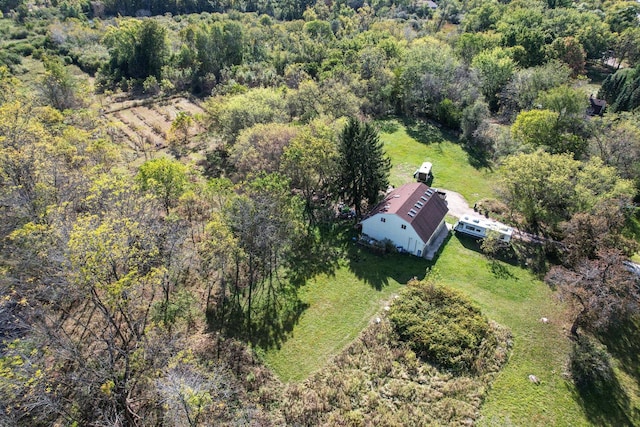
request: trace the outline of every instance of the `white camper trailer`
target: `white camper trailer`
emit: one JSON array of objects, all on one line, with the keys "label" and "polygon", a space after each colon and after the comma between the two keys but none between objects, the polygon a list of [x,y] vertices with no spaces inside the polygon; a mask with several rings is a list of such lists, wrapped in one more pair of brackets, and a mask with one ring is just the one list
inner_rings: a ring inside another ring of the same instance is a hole
[{"label": "white camper trailer", "polygon": [[454,226],[455,231],[479,238],[485,238],[491,230],[498,233],[500,240],[504,242],[510,242],[514,229],[499,222],[482,217],[464,216]]},{"label": "white camper trailer", "polygon": [[418,182],[426,182],[430,180],[433,176],[432,175],[432,163],[428,162],[424,162],[419,169],[416,170],[413,176]]}]

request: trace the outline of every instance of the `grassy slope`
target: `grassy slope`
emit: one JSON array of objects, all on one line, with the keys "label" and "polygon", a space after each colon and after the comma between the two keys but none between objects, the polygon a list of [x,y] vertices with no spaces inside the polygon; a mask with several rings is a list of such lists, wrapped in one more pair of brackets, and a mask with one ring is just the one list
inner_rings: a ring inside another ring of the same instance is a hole
[{"label": "grassy slope", "polygon": [[358,335],[386,300],[413,276],[423,278],[428,264],[424,260],[400,255],[381,257],[355,249],[350,257],[341,263],[340,267],[333,276],[322,275],[309,282],[300,292],[300,298],[310,306],[302,315],[291,336],[280,348],[267,351],[264,357],[265,362],[272,368],[283,381],[298,381],[307,378],[310,374],[324,366],[329,359],[337,354]]},{"label": "grassy slope", "polygon": [[381,130],[394,131],[390,133],[381,132],[380,139],[384,142],[387,153],[392,160],[392,168],[390,180],[392,185],[397,186],[413,181],[413,173],[424,161],[432,161],[434,177],[432,185],[461,193],[471,205],[482,198],[490,198],[495,197],[494,189],[490,184],[493,175],[491,171],[485,168],[477,169],[470,165],[468,155],[459,145],[452,142],[438,129],[432,126],[417,126],[405,127],[394,121],[384,121]]},{"label": "grassy slope", "polygon": [[[581,408],[572,395],[574,387],[563,376],[570,348],[570,343],[563,328],[563,310],[550,289],[526,270],[499,262],[500,268],[494,272],[485,257],[475,250],[475,243],[466,239],[460,240],[453,235],[437,262],[437,268],[444,284],[463,291],[478,303],[488,317],[510,328],[514,337],[514,345],[510,361],[495,381],[486,401],[482,408],[483,424],[544,425],[584,425],[588,424]],[[529,374],[535,374],[542,383],[534,386],[528,379]],[[547,317],[551,323],[542,324],[540,317]]]}]

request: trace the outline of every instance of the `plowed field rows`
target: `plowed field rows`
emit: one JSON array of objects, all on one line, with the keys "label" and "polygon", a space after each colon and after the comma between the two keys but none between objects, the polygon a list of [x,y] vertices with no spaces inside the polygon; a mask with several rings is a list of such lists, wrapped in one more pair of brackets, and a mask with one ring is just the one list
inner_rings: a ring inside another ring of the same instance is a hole
[{"label": "plowed field rows", "polygon": [[[138,147],[142,139],[157,149],[161,149],[167,146],[171,124],[179,112],[184,112],[192,116],[204,114],[204,110],[197,104],[186,98],[175,98],[163,102],[149,103],[142,105],[131,102],[117,104],[107,115],[119,126],[121,142],[132,147]],[[192,132],[199,132],[198,126],[194,126]]]}]

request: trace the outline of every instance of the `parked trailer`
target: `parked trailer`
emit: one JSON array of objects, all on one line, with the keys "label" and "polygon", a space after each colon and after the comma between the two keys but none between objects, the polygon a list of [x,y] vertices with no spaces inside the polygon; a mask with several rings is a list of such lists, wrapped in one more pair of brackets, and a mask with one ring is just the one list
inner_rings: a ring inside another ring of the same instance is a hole
[{"label": "parked trailer", "polygon": [[494,220],[492,220],[482,217],[464,216],[455,224],[454,229],[455,231],[479,238],[485,238],[491,230],[497,232],[501,241],[506,242],[510,242],[513,232],[513,228]]},{"label": "parked trailer", "polygon": [[419,169],[416,170],[413,176],[417,181],[422,182],[426,182],[430,180],[433,176],[432,173],[432,163],[428,162],[424,162]]}]

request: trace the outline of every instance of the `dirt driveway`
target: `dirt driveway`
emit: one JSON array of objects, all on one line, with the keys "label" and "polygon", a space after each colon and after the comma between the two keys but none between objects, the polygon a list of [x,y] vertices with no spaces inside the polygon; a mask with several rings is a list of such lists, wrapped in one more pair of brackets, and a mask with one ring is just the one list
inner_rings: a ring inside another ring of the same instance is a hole
[{"label": "dirt driveway", "polygon": [[448,190],[438,189],[446,194],[446,200],[448,204],[449,212],[453,217],[460,218],[465,215],[474,215],[474,211],[468,204],[464,197],[459,193]]}]

